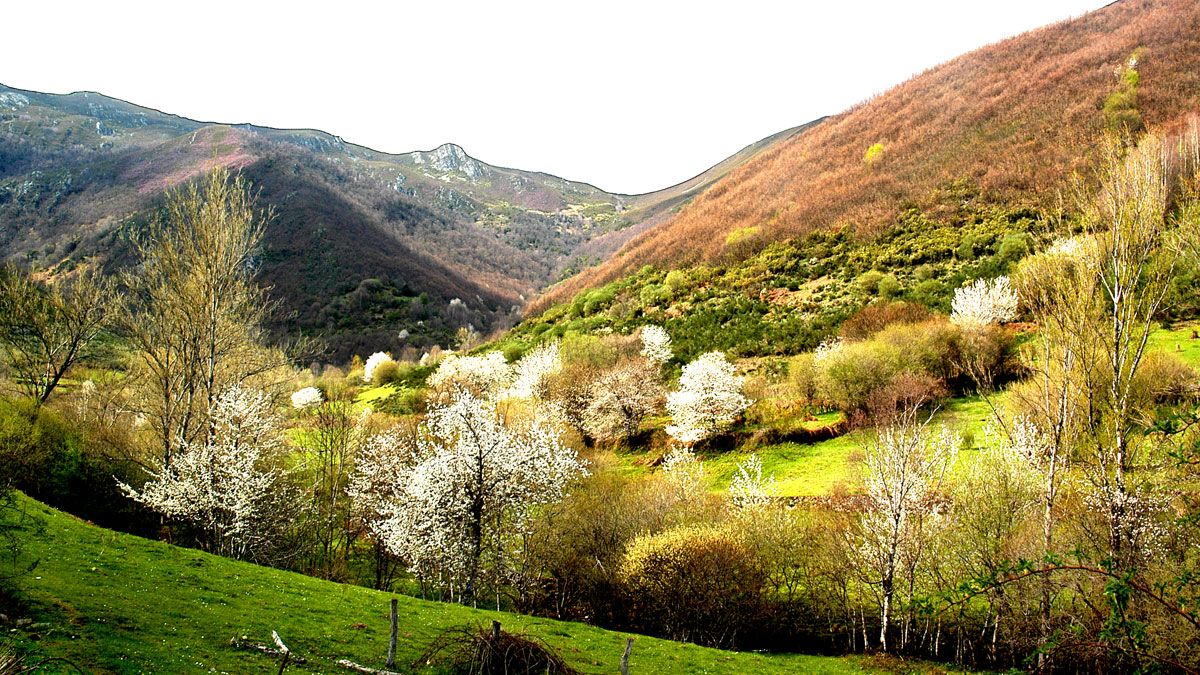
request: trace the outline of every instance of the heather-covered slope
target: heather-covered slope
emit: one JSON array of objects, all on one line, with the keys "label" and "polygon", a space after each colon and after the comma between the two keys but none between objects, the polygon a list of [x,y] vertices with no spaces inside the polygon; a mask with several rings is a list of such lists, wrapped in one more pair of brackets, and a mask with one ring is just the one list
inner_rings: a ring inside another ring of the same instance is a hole
[{"label": "heather-covered slope", "polygon": [[1169,127],[1200,107],[1200,5],[1190,0],[1122,0],[1079,18],[1050,26],[976,50],[930,70],[760,154],[698,196],[675,217],[631,241],[610,260],[553,289],[540,308],[653,263],[668,268],[705,261],[741,259],[770,242],[843,226],[868,235],[888,227],[907,205],[926,206],[934,190],[953,181],[972,181],[985,199],[1012,207],[1050,205],[1064,179],[1083,163],[1104,128],[1127,118],[1154,127]]}]

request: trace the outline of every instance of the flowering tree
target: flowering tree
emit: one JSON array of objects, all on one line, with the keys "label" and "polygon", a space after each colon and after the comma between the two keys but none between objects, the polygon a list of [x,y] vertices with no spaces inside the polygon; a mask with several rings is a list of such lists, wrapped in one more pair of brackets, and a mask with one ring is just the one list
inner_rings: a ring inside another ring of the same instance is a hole
[{"label": "flowering tree", "polygon": [[732,505],[740,509],[761,509],[769,505],[776,492],[776,483],[774,475],[764,476],[761,458],[757,454],[753,454],[746,460],[737,464],[737,472],[734,476],[729,488],[729,494]]},{"label": "flowering tree", "polygon": [[915,409],[889,426],[878,431],[877,439],[868,448],[864,460],[866,493],[868,505],[861,518],[861,540],[858,549],[871,582],[880,587],[880,648],[886,652],[897,578],[901,571],[916,569],[930,530],[926,516],[937,516],[933,502],[955,457],[959,437],[945,429],[934,438],[925,424],[917,422]]},{"label": "flowering tree", "polygon": [[699,492],[703,485],[704,473],[703,464],[690,449],[684,446],[675,446],[663,459],[661,467],[665,478],[675,493],[676,499],[682,501],[694,496]]},{"label": "flowering tree", "polygon": [[382,352],[376,352],[369,357],[365,363],[362,378],[365,383],[370,383],[374,382],[376,373],[379,367],[387,363],[392,363],[393,359],[389,354]]},{"label": "flowering tree", "polygon": [[319,405],[324,401],[324,397],[320,389],[310,386],[298,390],[291,395],[291,403],[294,409],[303,410]]},{"label": "flowering tree", "polygon": [[279,423],[271,409],[269,397],[263,392],[235,385],[217,398],[211,411],[212,431],[207,441],[186,443],[174,454],[172,463],[152,473],[152,478],[139,490],[120,482],[120,487],[132,499],[166,516],[194,525],[205,534],[204,546],[210,551],[235,558],[253,557],[271,547],[278,516],[273,499],[280,495],[280,472],[270,466],[269,459],[282,446]]},{"label": "flowering tree", "polygon": [[646,362],[638,360],[620,365],[598,377],[590,388],[588,402],[583,414],[582,425],[587,434],[598,440],[615,441],[632,437],[637,433],[642,420],[660,406],[663,393],[660,376],[656,368],[650,368]]},{"label": "flowering tree", "polygon": [[493,351],[477,356],[469,356],[450,354],[442,360],[437,370],[428,379],[429,386],[436,390],[449,394],[458,389],[465,389],[478,396],[487,397],[498,395],[509,386],[513,378],[513,371],[500,351]]},{"label": "flowering tree", "polygon": [[537,346],[513,366],[513,383],[507,393],[511,397],[527,399],[542,398],[545,393],[547,378],[562,370],[562,364],[559,342],[554,342]]},{"label": "flowering tree", "polygon": [[956,290],[952,305],[951,321],[962,328],[977,328],[991,324],[1009,322],[1016,318],[1018,302],[1018,296],[1012,288],[1008,276],[1001,276],[991,280],[979,279]]},{"label": "flowering tree", "polygon": [[684,367],[680,380],[679,390],[667,395],[667,408],[674,422],[665,429],[671,437],[680,442],[690,444],[700,441],[729,426],[751,403],[741,392],[743,378],[734,375],[734,366],[719,352],[710,352],[702,355]]},{"label": "flowering tree", "polygon": [[433,573],[463,584],[462,600],[474,602],[487,557],[491,557],[493,580],[500,581],[512,534],[520,532],[533,506],[560,501],[569,482],[587,472],[574,451],[562,444],[557,431],[537,418],[522,424],[505,422],[491,403],[460,389],[447,404],[434,406],[427,416],[423,429],[413,438],[386,437],[371,443],[361,457],[352,490],[361,504],[378,514],[368,523],[389,549],[406,561],[412,571],[427,580]]},{"label": "flowering tree", "polygon": [[642,347],[641,355],[653,363],[662,365],[669,361],[673,356],[671,341],[669,334],[662,327],[655,325],[646,325],[641,332]]}]

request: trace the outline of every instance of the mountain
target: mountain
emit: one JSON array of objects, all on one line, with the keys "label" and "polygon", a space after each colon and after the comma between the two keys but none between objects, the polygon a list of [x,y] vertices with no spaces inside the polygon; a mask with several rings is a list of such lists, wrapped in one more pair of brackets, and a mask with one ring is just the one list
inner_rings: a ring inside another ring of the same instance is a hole
[{"label": "mountain", "polygon": [[703,263],[732,263],[753,256],[772,242],[801,239],[811,233],[845,230],[867,240],[897,226],[897,218],[910,207],[933,208],[948,186],[967,183],[980,200],[1012,207],[1051,208],[1066,179],[1085,164],[1105,128],[1127,124],[1171,130],[1200,109],[1200,4],[1192,0],[1122,0],[1088,14],[978,49],[920,74],[886,92],[757,153],[659,225],[639,234],[603,263],[551,289],[530,312],[564,301],[581,291],[627,276],[648,264],[668,269]]},{"label": "mountain", "polygon": [[91,92],[57,95],[0,87],[0,258],[45,270],[66,269],[83,257],[100,255],[111,268],[130,263],[128,241],[155,217],[166,191],[218,165],[244,172],[259,192],[260,204],[274,211],[261,256],[261,275],[286,308],[274,328],[281,333],[304,333],[321,337],[331,349],[321,359],[336,362],[376,350],[452,344],[456,331],[466,326],[484,332],[508,326],[529,297],[579,269],[604,260],[634,236],[657,223],[754,155],[797,134],[794,129],[760,141],[687,182],[649,195],[619,195],[543,173],[504,168],[478,161],[455,144],[401,154],[380,153],[324,132],[198,122]]}]

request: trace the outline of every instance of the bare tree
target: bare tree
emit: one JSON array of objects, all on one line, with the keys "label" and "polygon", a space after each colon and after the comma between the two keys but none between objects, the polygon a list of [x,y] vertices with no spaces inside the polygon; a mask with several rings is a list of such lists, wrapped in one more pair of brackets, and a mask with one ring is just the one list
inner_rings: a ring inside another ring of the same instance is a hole
[{"label": "bare tree", "polygon": [[907,413],[896,415],[888,426],[881,428],[867,450],[864,460],[868,506],[862,515],[858,550],[870,583],[879,587],[880,607],[880,649],[886,652],[898,582],[905,573],[911,580],[920,563],[929,534],[928,517],[937,513],[937,497],[944,487],[946,474],[953,462],[959,438],[944,428],[936,437],[929,431],[929,418],[920,416],[920,408],[911,408]]},{"label": "bare tree", "polygon": [[278,305],[267,298],[267,290],[255,282],[256,254],[271,214],[256,209],[247,180],[218,167],[198,182],[169,193],[164,215],[146,236],[134,242],[142,264],[122,276],[131,303],[121,323],[137,352],[135,408],[149,420],[157,438],[163,467],[169,466],[173,451],[181,444],[204,439],[213,433],[208,414],[220,393],[288,361],[280,351],[265,348],[264,323]]},{"label": "bare tree", "polygon": [[39,405],[47,401],[69,369],[80,359],[84,357],[105,325],[111,305],[111,286],[91,267],[85,267],[52,284],[40,284],[17,269],[10,267],[0,272],[0,344],[4,349],[7,364],[15,374],[20,390]]}]

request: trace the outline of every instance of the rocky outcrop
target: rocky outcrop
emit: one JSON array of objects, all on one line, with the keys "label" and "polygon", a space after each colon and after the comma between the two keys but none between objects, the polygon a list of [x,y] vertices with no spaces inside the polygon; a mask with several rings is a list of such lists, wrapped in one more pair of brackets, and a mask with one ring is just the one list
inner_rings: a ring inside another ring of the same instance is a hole
[{"label": "rocky outcrop", "polygon": [[410,154],[414,163],[418,165],[425,165],[436,171],[443,172],[449,172],[461,174],[472,180],[476,180],[489,176],[490,170],[486,165],[471,157],[458,145],[450,143],[446,143],[431,151],[425,152],[418,151]]}]

